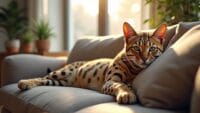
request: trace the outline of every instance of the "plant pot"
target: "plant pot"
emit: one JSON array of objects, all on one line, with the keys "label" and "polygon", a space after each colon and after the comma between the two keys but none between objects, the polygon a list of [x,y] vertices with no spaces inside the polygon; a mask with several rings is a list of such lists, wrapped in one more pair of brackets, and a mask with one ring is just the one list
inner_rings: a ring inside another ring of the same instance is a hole
[{"label": "plant pot", "polygon": [[11,54],[14,53],[18,53],[20,48],[20,40],[16,39],[12,40],[8,40],[5,42],[5,46],[7,53]]},{"label": "plant pot", "polygon": [[48,52],[50,47],[50,40],[46,39],[47,40],[36,40],[36,47],[38,52],[41,53]]},{"label": "plant pot", "polygon": [[22,43],[21,46],[21,48],[20,48],[23,53],[29,53],[33,51],[33,44],[31,43]]}]

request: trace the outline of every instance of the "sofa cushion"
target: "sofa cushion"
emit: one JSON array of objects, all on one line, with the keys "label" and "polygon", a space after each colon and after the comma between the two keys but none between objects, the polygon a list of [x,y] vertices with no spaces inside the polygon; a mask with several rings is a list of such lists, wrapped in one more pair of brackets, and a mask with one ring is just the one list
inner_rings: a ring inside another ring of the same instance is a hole
[{"label": "sofa cushion", "polygon": [[180,22],[177,26],[176,33],[175,34],[169,42],[168,47],[169,47],[173,44],[185,33],[190,29],[195,26],[200,24],[200,21],[196,21],[198,22]]},{"label": "sofa cushion", "polygon": [[197,69],[200,64],[200,58],[199,60],[200,52],[200,25],[197,26],[193,28],[185,34],[172,46],[168,49],[154,62],[146,69],[138,75],[133,83],[133,86],[136,90],[136,92],[140,101],[144,106],[153,107],[173,109],[182,109],[188,107],[190,103],[190,98],[193,86],[193,82],[195,75]]},{"label": "sofa cushion", "polygon": [[64,59],[58,59],[51,57],[42,56],[38,55],[26,54],[17,54],[19,55],[15,55],[7,56],[2,62],[1,75],[1,82],[0,82],[2,86],[5,85],[18,82],[21,79],[25,79],[39,77],[43,76],[47,74],[47,68],[54,70],[58,69],[66,65],[66,60]]},{"label": "sofa cushion", "polygon": [[191,112],[189,113],[200,113],[200,108],[199,110],[200,102],[200,66],[196,75],[195,84],[192,98],[191,107]]},{"label": "sofa cushion", "polygon": [[94,105],[83,109],[75,113],[189,113],[186,111],[176,111],[168,110],[158,109],[143,107],[139,105],[120,105],[116,103],[104,103],[102,104]]},{"label": "sofa cushion", "polygon": [[75,61],[92,60],[98,58],[111,58],[115,57],[117,53],[121,50],[122,50],[124,43],[122,34],[118,36],[110,36],[88,37],[84,37],[78,41],[77,42],[73,48],[70,55],[69,55],[67,63],[71,63]]},{"label": "sofa cushion", "polygon": [[11,112],[16,113],[25,113],[25,111],[28,113],[35,113],[34,111],[39,111],[36,113],[41,113],[45,111],[49,113],[72,113],[83,108],[87,107],[91,105],[107,102],[111,102],[115,100],[114,99],[113,97],[108,95],[102,94],[101,93],[85,89],[76,88],[68,87],[42,86],[34,88],[30,90],[25,91],[21,91],[17,88],[17,84],[11,84],[13,85],[8,85],[1,88],[0,91],[0,105],[5,105],[5,107],[9,109]]}]

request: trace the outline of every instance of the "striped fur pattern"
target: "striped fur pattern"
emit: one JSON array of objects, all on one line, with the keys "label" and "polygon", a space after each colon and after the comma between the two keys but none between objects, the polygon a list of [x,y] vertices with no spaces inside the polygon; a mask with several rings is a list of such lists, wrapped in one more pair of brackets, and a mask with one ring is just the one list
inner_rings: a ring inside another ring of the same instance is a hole
[{"label": "striped fur pattern", "polygon": [[131,104],[136,102],[136,97],[134,92],[131,87],[130,87],[134,79],[138,74],[140,72],[155,60],[159,56],[163,53],[163,38],[166,31],[166,25],[162,24],[154,33],[151,37],[149,34],[145,33],[137,34],[133,28],[129,24],[125,22],[123,26],[124,35],[125,39],[125,46],[123,50],[113,59],[98,59],[90,61],[83,61],[71,63],[60,69],[50,73],[42,78],[38,78],[22,80],[18,81],[18,87],[22,90],[30,89],[31,88],[44,85],[49,86],[69,86],[74,87],[85,88],[95,90],[105,94],[111,95],[116,97],[116,101],[121,104]]}]

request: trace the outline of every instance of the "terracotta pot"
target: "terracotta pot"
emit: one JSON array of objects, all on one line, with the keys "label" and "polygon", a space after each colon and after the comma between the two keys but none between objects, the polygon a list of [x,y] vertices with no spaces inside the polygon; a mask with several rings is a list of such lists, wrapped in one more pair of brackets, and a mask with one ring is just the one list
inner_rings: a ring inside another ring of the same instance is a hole
[{"label": "terracotta pot", "polygon": [[8,40],[5,42],[5,46],[7,53],[11,54],[14,53],[18,53],[20,48],[20,40],[16,39],[12,40]]},{"label": "terracotta pot", "polygon": [[21,46],[21,48],[20,48],[22,52],[27,53],[29,53],[33,51],[33,44],[31,43],[22,43]]},{"label": "terracotta pot", "polygon": [[48,52],[50,47],[50,42],[47,38],[47,40],[36,40],[36,46],[37,50],[39,53]]}]

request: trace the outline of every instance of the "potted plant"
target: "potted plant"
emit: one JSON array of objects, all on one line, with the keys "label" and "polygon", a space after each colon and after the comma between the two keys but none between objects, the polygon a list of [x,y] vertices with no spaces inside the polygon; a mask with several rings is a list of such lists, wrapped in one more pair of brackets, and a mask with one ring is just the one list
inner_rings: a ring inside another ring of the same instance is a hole
[{"label": "potted plant", "polygon": [[200,4],[199,0],[189,1],[191,0],[146,0],[146,3],[149,4],[153,5],[155,6],[157,10],[155,12],[157,16],[157,18],[156,18],[153,16],[145,21],[145,22],[149,22],[151,27],[154,27],[164,22],[165,22],[169,25],[173,25],[176,24],[181,21],[188,21],[186,22],[199,21],[200,19],[200,13],[199,15],[200,9],[199,4]]},{"label": "potted plant", "polygon": [[50,47],[50,41],[49,39],[54,35],[50,26],[49,22],[44,20],[40,20],[36,21],[33,28],[33,32],[36,37],[36,41],[35,45],[36,43],[36,48],[39,53],[48,52]]},{"label": "potted plant", "polygon": [[32,32],[31,31],[27,31],[23,36],[22,34],[21,41],[21,47],[20,47],[22,52],[27,53],[28,53],[32,52],[33,48],[33,43],[32,43],[34,38]]},{"label": "potted plant", "polygon": [[17,1],[12,0],[5,9],[5,7],[0,7],[0,27],[2,28],[1,32],[5,33],[8,38],[8,39],[5,43],[5,47],[8,53],[15,53],[19,52],[20,45],[20,41],[19,38],[25,30],[27,25],[26,26],[27,21],[26,17],[23,14],[24,10],[19,8],[17,3],[15,2]]}]

